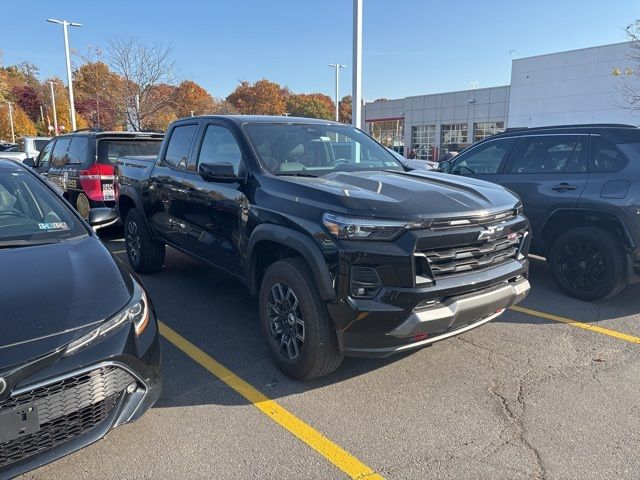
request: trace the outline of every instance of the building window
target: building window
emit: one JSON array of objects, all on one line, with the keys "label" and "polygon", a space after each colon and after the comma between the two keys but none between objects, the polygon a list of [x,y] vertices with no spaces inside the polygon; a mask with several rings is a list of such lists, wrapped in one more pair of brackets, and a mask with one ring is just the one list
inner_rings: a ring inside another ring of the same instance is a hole
[{"label": "building window", "polygon": [[391,148],[401,153],[402,153],[404,146],[404,120],[400,119],[394,120],[384,120],[367,122],[369,125],[369,133],[373,138],[386,147]]},{"label": "building window", "polygon": [[413,126],[412,131],[411,144],[412,148],[416,153],[416,158],[424,160],[434,160],[435,141],[436,129],[435,125],[422,125],[418,126]]},{"label": "building window", "polygon": [[458,151],[466,147],[468,143],[468,128],[467,124],[442,124],[442,131],[441,142],[443,149],[450,151]]},{"label": "building window", "polygon": [[490,122],[474,123],[474,142],[476,142],[484,139],[495,134],[504,132],[504,121],[498,122]]}]

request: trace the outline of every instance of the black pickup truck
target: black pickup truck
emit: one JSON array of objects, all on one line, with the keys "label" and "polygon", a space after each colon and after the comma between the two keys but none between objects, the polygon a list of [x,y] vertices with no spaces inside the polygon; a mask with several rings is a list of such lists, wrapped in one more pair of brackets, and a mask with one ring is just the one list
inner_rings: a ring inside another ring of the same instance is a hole
[{"label": "black pickup truck", "polygon": [[528,270],[529,227],[518,198],[503,187],[473,179],[464,179],[436,172],[408,171],[383,147],[357,128],[332,122],[289,117],[211,116],[181,119],[170,126],[157,159],[120,157],[115,172],[118,213],[125,226],[125,244],[133,269],[144,274],[162,269],[166,244],[205,261],[243,281],[259,298],[260,322],[276,364],[289,375],[304,380],[325,375],[337,368],[344,356],[384,356],[430,344],[480,326],[525,297],[529,291]]}]

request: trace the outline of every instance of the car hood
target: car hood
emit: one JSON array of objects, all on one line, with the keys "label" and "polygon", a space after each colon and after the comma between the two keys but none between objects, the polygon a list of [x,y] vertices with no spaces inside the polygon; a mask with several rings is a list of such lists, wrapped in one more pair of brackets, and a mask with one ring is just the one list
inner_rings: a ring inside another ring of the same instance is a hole
[{"label": "car hood", "polygon": [[0,250],[0,264],[2,268],[0,279],[0,303],[2,310],[0,317],[0,368],[23,362],[59,348],[80,335],[89,327],[111,316],[125,306],[131,297],[133,286],[131,276],[117,263],[103,244],[96,237],[88,236],[83,238],[52,244]]},{"label": "car hood", "polygon": [[287,191],[301,203],[307,202],[329,210],[333,209],[343,213],[393,219],[420,219],[470,215],[483,212],[495,212],[507,210],[515,207],[520,201],[515,194],[498,185],[478,180],[435,172],[419,171],[402,172],[392,171],[363,171],[359,172],[337,172],[315,178],[309,177],[277,177],[293,184]]}]

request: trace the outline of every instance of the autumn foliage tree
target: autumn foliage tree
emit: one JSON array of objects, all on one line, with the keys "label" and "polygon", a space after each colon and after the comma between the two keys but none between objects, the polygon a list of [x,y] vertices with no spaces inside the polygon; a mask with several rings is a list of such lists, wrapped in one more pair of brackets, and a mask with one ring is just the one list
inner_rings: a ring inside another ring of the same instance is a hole
[{"label": "autumn foliage tree", "polygon": [[252,84],[247,81],[241,81],[234,91],[227,97],[227,101],[233,105],[241,114],[263,115],[281,115],[285,113],[287,107],[286,100],[289,95],[289,91],[278,84],[265,79],[261,79]]},{"label": "autumn foliage tree", "polygon": [[214,99],[205,89],[193,81],[188,80],[180,83],[176,90],[173,107],[176,114],[179,118],[189,116],[193,113],[195,115],[199,115],[216,113],[218,108]]},{"label": "autumn foliage tree", "polygon": [[[15,138],[17,139],[26,135],[36,135],[37,132],[35,124],[27,114],[20,106],[13,104],[12,107],[12,112]],[[11,127],[8,108],[9,109],[8,105],[6,103],[0,107],[0,140],[7,141],[11,141]]]},{"label": "autumn foliage tree", "polygon": [[339,121],[342,123],[350,124],[352,120],[352,99],[351,94],[342,98],[339,103]]},{"label": "autumn foliage tree", "polygon": [[310,94],[290,94],[287,98],[286,108],[289,115],[300,117],[326,119],[333,119],[335,115],[335,105],[332,99],[327,95],[319,93],[312,93]]}]

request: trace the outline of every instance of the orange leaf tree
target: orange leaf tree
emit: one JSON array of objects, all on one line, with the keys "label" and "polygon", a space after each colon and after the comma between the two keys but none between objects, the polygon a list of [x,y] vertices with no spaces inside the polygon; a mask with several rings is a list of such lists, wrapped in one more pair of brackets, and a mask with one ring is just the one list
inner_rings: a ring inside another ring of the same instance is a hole
[{"label": "orange leaf tree", "polygon": [[252,84],[247,81],[241,81],[234,91],[227,97],[227,101],[233,105],[241,114],[265,115],[281,115],[285,113],[287,107],[286,100],[289,95],[289,91],[278,84],[265,79],[261,79]]}]

